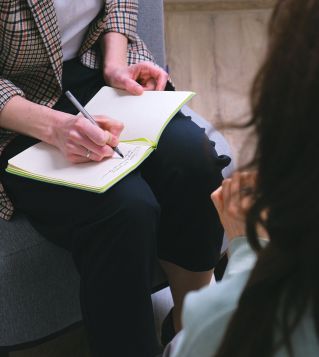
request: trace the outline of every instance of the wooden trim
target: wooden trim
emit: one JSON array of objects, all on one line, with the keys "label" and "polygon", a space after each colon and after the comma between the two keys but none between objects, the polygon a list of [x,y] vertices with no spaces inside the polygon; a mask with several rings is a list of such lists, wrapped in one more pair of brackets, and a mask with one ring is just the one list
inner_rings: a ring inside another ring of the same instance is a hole
[{"label": "wooden trim", "polygon": [[165,0],[164,3],[165,11],[225,11],[248,10],[252,10],[265,9],[272,8],[275,4],[277,0],[234,0],[224,1],[220,0],[212,1],[207,0],[205,1],[191,1],[175,0],[177,1],[169,0]]}]

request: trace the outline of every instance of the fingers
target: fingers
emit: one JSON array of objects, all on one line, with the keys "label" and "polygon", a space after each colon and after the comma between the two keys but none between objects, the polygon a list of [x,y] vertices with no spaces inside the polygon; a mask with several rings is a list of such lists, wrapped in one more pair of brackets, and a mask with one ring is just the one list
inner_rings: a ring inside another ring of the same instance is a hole
[{"label": "fingers", "polygon": [[113,87],[125,90],[134,95],[141,95],[144,90],[164,90],[168,79],[168,75],[163,69],[156,65],[150,62],[139,62],[141,63],[134,64],[127,67],[123,67],[115,68],[104,73],[104,77],[106,82]]},{"label": "fingers", "polygon": [[63,135],[66,135],[62,142],[64,142],[64,147],[62,150],[69,161],[77,163],[79,162],[96,161],[100,161],[104,158],[113,156],[114,152],[113,147],[117,146],[119,142],[118,138],[123,128],[123,124],[117,121],[101,116],[95,118],[97,122],[101,127],[94,125],[84,118],[78,115],[72,122],[66,133]]},{"label": "fingers", "polygon": [[168,74],[164,70],[160,69],[160,72],[158,72],[158,76],[156,77],[157,81],[155,90],[160,91],[164,90],[166,86],[168,78]]},{"label": "fingers", "polygon": [[257,174],[254,172],[235,172],[232,177],[223,181],[221,186],[215,191],[211,195],[212,200],[217,210],[228,240],[231,240],[236,237],[242,236],[246,234],[246,227],[245,218],[247,210],[251,207]]},{"label": "fingers", "polygon": [[222,201],[223,206],[223,210],[227,210],[229,214],[233,215],[234,217],[243,216],[246,212],[251,206],[252,202],[252,195],[254,191],[256,176],[256,172],[235,172],[232,177],[223,181],[221,187],[216,191],[218,192],[212,194],[212,198],[215,205],[218,210],[221,205],[220,201]]},{"label": "fingers", "polygon": [[112,87],[125,90],[131,94],[135,95],[139,95],[143,93],[143,87],[135,80],[137,79],[133,77],[132,72],[135,72],[129,67],[121,67],[117,68],[114,68],[110,70],[107,71],[107,73],[104,73],[104,78],[107,84],[108,83]]},{"label": "fingers", "polygon": [[123,89],[124,89],[131,94],[135,95],[139,95],[143,94],[144,90],[143,86],[134,80],[129,78],[125,78],[127,79],[123,80]]},{"label": "fingers", "polygon": [[92,153],[91,152],[89,157],[81,155],[71,154],[67,157],[68,161],[69,161],[75,164],[82,163],[92,162],[93,161],[98,162],[104,159]]},{"label": "fingers", "polygon": [[139,81],[145,90],[164,90],[168,79],[168,75],[161,67],[157,66],[150,62],[140,62],[140,63],[130,66],[129,69],[132,73],[133,79]]},{"label": "fingers", "polygon": [[[117,145],[119,141],[118,139],[118,135],[114,135],[111,130],[116,133],[120,134],[122,130],[123,126],[121,123],[117,123],[117,125],[114,125],[115,121],[105,118],[103,124],[103,128],[94,125],[87,120],[83,118],[78,124],[77,128],[78,132],[82,134],[82,137],[86,137],[93,143],[98,146],[102,146],[107,145],[113,147]],[[103,122],[100,116],[99,118],[99,122]]]},{"label": "fingers", "polygon": [[235,216],[241,215],[241,173],[237,172],[233,175],[232,179],[229,179],[229,194],[228,192],[229,198],[228,196],[229,203],[228,203],[230,215],[231,214]]},{"label": "fingers", "polygon": [[144,90],[148,91],[152,91],[156,90],[156,80],[152,78],[150,78],[150,79],[142,83],[141,84]]},{"label": "fingers", "polygon": [[69,161],[74,162],[100,161],[104,158],[113,156],[114,151],[111,146],[107,145],[101,146],[95,144],[86,137],[79,135],[73,140],[71,140],[66,143],[66,156]]},{"label": "fingers", "polygon": [[224,205],[223,204],[222,190],[222,186],[219,187],[219,188],[214,191],[211,195],[211,198],[216,208],[219,215],[221,215],[222,214]]},{"label": "fingers", "polygon": [[225,230],[226,235],[229,240],[241,236],[245,234],[245,221],[241,215],[238,210],[238,198],[239,194],[238,189],[238,179],[235,174],[231,179],[225,179],[222,184],[217,190],[213,192],[211,196],[214,204],[217,210],[222,224]]},{"label": "fingers", "polygon": [[241,208],[243,211],[247,211],[251,206],[253,202],[254,195],[256,183],[257,175],[258,174],[254,171],[250,171],[248,172],[242,172],[239,179],[240,181],[240,204]]},{"label": "fingers", "polygon": [[98,115],[94,117],[96,118],[95,119],[101,129],[105,130],[109,132],[118,138],[119,138],[120,135],[124,128],[124,127],[123,123],[117,120],[112,119],[104,116]]}]

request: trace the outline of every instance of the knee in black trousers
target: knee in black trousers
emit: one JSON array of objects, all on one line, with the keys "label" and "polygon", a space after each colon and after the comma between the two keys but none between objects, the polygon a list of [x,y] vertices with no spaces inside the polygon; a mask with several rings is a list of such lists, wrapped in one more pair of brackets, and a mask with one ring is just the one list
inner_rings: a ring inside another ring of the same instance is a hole
[{"label": "knee in black trousers", "polygon": [[174,263],[192,271],[203,271],[212,269],[218,260],[223,236],[223,230],[215,208],[210,198],[210,193],[219,186],[223,178],[221,171],[228,164],[230,159],[226,156],[217,154],[214,143],[207,138],[204,129],[200,128],[188,117],[179,112],[168,125],[162,135],[157,149],[142,167],[142,174],[150,184],[161,206],[161,220],[158,245],[158,252],[161,259]]}]

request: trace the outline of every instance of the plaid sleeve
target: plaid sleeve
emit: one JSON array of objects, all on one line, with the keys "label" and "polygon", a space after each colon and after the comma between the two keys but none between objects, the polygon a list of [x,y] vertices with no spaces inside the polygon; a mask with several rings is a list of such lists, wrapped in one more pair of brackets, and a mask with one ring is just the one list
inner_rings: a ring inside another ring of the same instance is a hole
[{"label": "plaid sleeve", "polygon": [[128,49],[127,56],[128,64],[134,64],[139,62],[148,61],[155,63],[154,57],[153,56],[148,49],[144,42],[137,36],[136,35],[136,39],[128,44]]},{"label": "plaid sleeve", "polygon": [[108,15],[107,20],[105,26],[105,32],[115,32],[120,33],[124,35],[131,41],[136,41],[136,34],[138,11],[138,0],[107,0],[107,11]]},{"label": "plaid sleeve", "polygon": [[12,83],[11,81],[0,77],[0,111],[2,110],[5,105],[13,96],[17,95],[24,96],[24,92],[19,88]]}]

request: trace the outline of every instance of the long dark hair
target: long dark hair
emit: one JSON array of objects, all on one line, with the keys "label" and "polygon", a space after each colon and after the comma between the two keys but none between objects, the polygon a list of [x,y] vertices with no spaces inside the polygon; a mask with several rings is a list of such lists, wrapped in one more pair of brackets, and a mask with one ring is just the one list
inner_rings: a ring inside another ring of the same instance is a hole
[{"label": "long dark hair", "polygon": [[[284,347],[292,357],[294,355],[290,336],[307,309],[311,309],[317,336],[319,336],[319,145],[319,0],[279,0],[272,17],[269,30],[269,47],[266,59],[255,80],[252,90],[252,103],[253,115],[247,126],[254,126],[258,141],[252,165],[257,169],[258,174],[255,201],[247,217],[247,233],[250,244],[257,251],[258,257],[257,263],[242,294],[237,308],[229,324],[218,352],[215,357],[266,357],[273,356],[279,347]],[[262,224],[269,234],[270,242],[264,250],[260,248],[257,237],[256,224]]]}]

